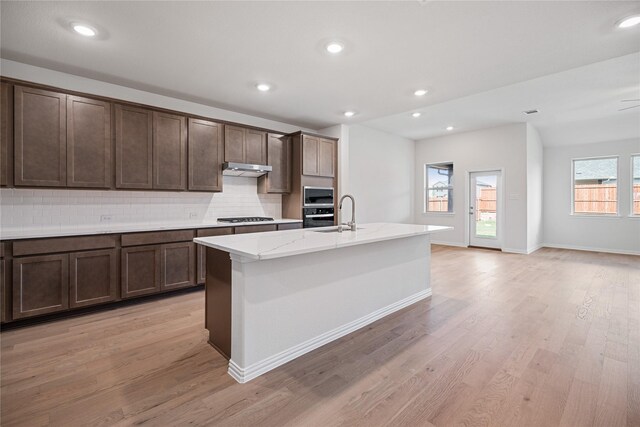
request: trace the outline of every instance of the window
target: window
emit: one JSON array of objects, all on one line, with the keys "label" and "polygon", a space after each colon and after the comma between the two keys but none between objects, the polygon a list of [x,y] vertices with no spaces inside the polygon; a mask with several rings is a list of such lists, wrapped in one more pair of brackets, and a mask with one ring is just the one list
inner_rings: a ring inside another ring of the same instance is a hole
[{"label": "window", "polygon": [[425,212],[453,212],[453,163],[442,163],[438,164],[425,165]]},{"label": "window", "polygon": [[640,155],[633,155],[632,158],[632,207],[631,211],[633,215],[640,215]]},{"label": "window", "polygon": [[614,215],[618,213],[617,180],[618,171],[617,166],[618,158],[594,158],[590,159],[581,159],[573,161],[573,213],[578,214],[612,214]]}]

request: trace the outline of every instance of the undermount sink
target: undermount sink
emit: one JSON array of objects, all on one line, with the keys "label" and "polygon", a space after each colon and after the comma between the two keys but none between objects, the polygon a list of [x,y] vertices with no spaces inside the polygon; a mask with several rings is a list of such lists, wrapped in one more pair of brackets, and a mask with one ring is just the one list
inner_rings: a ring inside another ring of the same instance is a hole
[{"label": "undermount sink", "polygon": [[[339,229],[335,228],[331,228],[333,229],[314,230],[312,230],[313,232],[328,233],[337,233]],[[348,229],[347,230],[343,230],[343,233],[348,233],[352,231]],[[362,227],[356,227],[356,230],[358,230],[362,229]]]}]

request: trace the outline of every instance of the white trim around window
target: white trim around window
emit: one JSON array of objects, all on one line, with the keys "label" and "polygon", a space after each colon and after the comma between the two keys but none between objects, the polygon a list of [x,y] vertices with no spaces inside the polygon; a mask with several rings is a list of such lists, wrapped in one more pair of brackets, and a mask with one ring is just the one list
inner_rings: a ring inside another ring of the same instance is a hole
[{"label": "white trim around window", "polygon": [[[578,217],[620,217],[620,187],[619,183],[620,171],[620,162],[619,156],[615,155],[610,156],[597,156],[571,159],[571,173],[570,182],[571,186],[570,209],[570,215]],[[608,159],[615,159],[616,163],[616,213],[601,213],[575,212],[575,165],[576,161],[601,160],[605,160]]]}]

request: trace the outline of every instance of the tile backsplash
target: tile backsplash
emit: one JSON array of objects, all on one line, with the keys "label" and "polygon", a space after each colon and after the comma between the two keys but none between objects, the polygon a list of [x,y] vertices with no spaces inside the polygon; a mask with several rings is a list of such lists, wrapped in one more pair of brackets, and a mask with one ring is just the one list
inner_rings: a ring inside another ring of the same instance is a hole
[{"label": "tile backsplash", "polygon": [[257,194],[257,179],[252,178],[224,176],[223,192],[219,193],[139,191],[16,189],[0,189],[0,229],[5,230],[46,228],[66,228],[76,226],[97,226],[144,223],[183,222],[210,222],[219,217],[232,216],[268,216],[281,219],[281,194]]}]

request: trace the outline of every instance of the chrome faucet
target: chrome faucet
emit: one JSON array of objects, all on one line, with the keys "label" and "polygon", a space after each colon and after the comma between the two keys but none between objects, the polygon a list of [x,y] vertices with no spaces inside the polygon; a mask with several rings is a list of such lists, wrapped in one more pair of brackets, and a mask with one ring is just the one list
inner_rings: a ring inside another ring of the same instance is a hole
[{"label": "chrome faucet", "polygon": [[[356,231],[355,212],[355,200],[353,196],[348,194],[346,194],[341,197],[339,204],[339,209],[338,232],[343,232],[343,226],[346,226],[345,229],[348,227],[351,231]],[[341,223],[342,213],[342,205],[345,198],[350,198],[352,203],[352,212],[351,221],[346,223]]]}]

